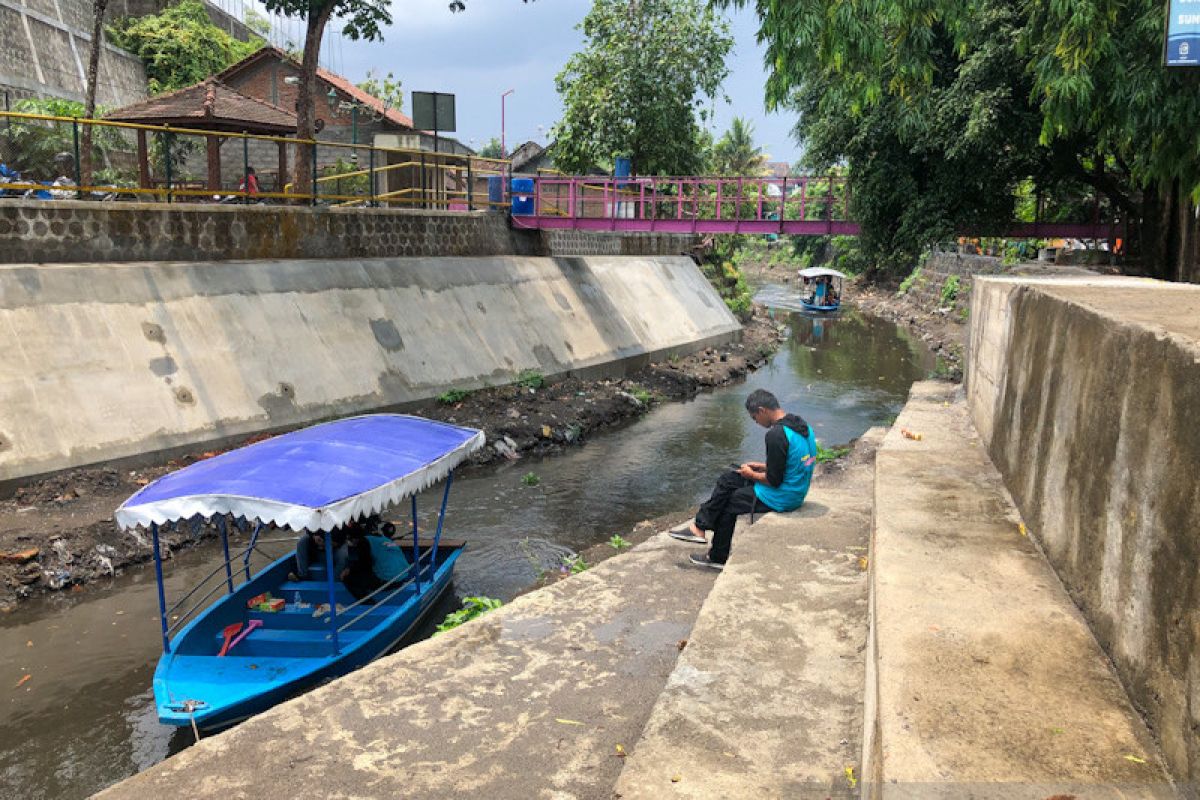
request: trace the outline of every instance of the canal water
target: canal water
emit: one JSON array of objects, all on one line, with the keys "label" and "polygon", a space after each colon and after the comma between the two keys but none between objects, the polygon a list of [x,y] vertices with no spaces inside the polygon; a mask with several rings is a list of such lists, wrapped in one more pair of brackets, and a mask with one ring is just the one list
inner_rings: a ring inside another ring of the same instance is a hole
[{"label": "canal water", "polygon": [[[456,570],[455,594],[479,594],[508,599],[535,580],[540,569],[553,566],[565,552],[582,550],[630,529],[641,520],[692,507],[705,496],[715,475],[732,462],[762,459],[764,433],[743,410],[744,396],[753,388],[767,388],[814,426],[818,438],[828,445],[848,442],[873,425],[889,424],[901,408],[913,381],[923,378],[934,365],[929,352],[893,324],[848,309],[830,320],[800,315],[785,287],[767,286],[758,296],[792,332],[781,350],[745,384],[706,393],[689,402],[666,404],[620,430],[599,435],[582,447],[540,460],[526,458],[499,468],[480,470],[455,479],[447,521],[447,535],[470,540]],[[5,708],[0,720],[0,798],[81,798],[154,764],[191,743],[192,733],[162,726],[156,721],[149,684],[160,647],[153,569],[135,569],[104,586],[94,584],[81,593],[30,602],[0,621],[0,692]],[[168,568],[168,591],[176,596],[220,563],[219,548],[209,542],[180,555]],[[542,479],[537,486],[525,486],[521,477],[532,471]],[[455,607],[454,597],[447,597],[436,617]],[[432,510],[438,498],[430,496],[423,505]]]}]

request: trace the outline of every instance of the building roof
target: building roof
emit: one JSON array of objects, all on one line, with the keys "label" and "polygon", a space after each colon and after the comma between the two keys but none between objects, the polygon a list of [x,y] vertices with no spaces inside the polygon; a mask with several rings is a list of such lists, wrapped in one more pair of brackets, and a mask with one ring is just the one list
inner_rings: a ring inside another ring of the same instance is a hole
[{"label": "building roof", "polygon": [[[359,88],[347,79],[318,66],[317,78],[347,97],[366,106],[395,126],[413,130],[414,126],[412,119],[395,108],[386,107],[385,102]],[[273,46],[268,45],[225,69],[216,76],[220,80],[225,81],[251,67],[263,59],[271,58],[288,63],[298,71],[301,65],[287,53]]]},{"label": "building roof", "polygon": [[202,82],[154,97],[110,112],[104,117],[110,120],[151,124],[170,124],[201,129],[257,133],[287,134],[296,132],[297,115],[262,100],[239,93],[216,78],[210,77]]}]

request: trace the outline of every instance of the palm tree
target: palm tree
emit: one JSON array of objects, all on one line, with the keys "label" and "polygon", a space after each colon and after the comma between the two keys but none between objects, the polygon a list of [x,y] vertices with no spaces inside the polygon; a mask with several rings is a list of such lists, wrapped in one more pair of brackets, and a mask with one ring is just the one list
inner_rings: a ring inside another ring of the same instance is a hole
[{"label": "palm tree", "polygon": [[731,127],[713,147],[713,166],[718,175],[759,176],[766,172],[765,166],[768,156],[754,144],[753,133],[753,125],[736,116],[731,123]]}]

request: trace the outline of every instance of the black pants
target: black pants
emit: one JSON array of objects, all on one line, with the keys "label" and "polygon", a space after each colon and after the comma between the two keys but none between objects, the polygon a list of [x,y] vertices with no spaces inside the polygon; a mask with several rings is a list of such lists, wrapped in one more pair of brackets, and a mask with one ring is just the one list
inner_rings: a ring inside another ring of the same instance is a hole
[{"label": "black pants", "polygon": [[755,482],[731,470],[720,476],[710,498],[701,505],[694,521],[699,529],[713,531],[713,536],[709,556],[712,561],[724,564],[729,554],[737,516],[743,514],[764,513],[772,510],[758,499],[754,489]]}]

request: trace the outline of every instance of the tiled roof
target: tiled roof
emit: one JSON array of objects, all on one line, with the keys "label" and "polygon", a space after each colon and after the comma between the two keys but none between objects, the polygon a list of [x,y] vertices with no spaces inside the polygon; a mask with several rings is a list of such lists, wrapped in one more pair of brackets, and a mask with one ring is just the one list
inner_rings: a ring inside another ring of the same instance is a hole
[{"label": "tiled roof", "polygon": [[[397,109],[389,108],[385,111],[385,102],[360,89],[347,79],[318,66],[317,73],[318,78],[328,84],[339,92],[385,116],[386,120],[396,126],[412,130],[414,126],[412,119]],[[273,46],[265,46],[252,54],[228,67],[215,77],[226,80],[250,67],[254,63],[264,58],[272,58],[288,63],[298,71],[301,65],[285,52]]]},{"label": "tiled roof", "polygon": [[215,78],[209,78],[200,83],[153,97],[145,101],[118,109],[106,115],[107,119],[128,122],[153,123],[175,123],[197,127],[254,132],[295,132],[297,115],[263,101],[240,93]]}]

